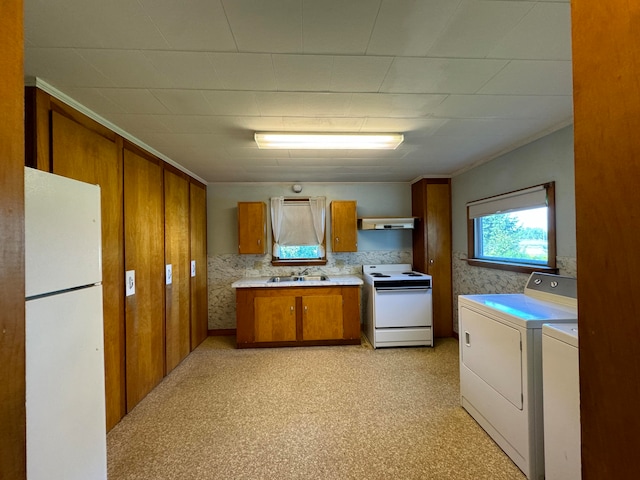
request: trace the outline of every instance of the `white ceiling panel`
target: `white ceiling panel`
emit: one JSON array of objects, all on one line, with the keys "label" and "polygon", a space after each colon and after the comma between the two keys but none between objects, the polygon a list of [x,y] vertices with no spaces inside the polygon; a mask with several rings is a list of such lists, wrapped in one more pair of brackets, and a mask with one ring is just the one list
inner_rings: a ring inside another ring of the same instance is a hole
[{"label": "white ceiling panel", "polygon": [[[450,175],[522,145],[526,141],[568,125],[572,117],[570,11],[569,1],[543,0],[194,0],[185,3],[172,0],[56,0],[25,0],[25,76],[49,93],[94,112],[96,120],[114,123],[130,138],[206,181],[294,181],[407,182],[424,175]],[[395,150],[373,151],[285,151],[257,149],[253,136],[255,131],[374,132],[402,132],[406,141]]]},{"label": "white ceiling panel", "polygon": [[161,33],[172,49],[182,51],[186,50],[205,51],[237,51],[235,42],[220,0],[190,0],[187,4],[173,0],[138,0],[144,8],[146,13]]},{"label": "white ceiling panel", "polygon": [[460,1],[456,0],[383,0],[380,7],[376,21],[367,50],[367,54],[374,55],[415,56],[425,56],[438,36],[447,26]]},{"label": "white ceiling panel", "polygon": [[316,0],[303,0],[303,49],[306,54],[320,53],[349,54],[364,54],[367,46],[376,17],[380,0],[324,0],[320,2]]},{"label": "white ceiling panel", "polygon": [[537,3],[522,20],[517,27],[510,31],[496,46],[491,52],[489,56],[497,58],[539,59],[554,60],[571,60],[571,39],[570,6],[568,2],[564,3]]},{"label": "white ceiling panel", "polygon": [[451,95],[434,109],[434,116],[441,118],[500,118],[507,119],[546,118],[550,126],[563,120],[570,118],[572,114],[572,96],[527,96],[505,95]]},{"label": "white ceiling panel", "polygon": [[113,81],[80,56],[76,50],[68,48],[25,48],[25,77],[37,77],[46,81],[57,87],[94,87],[114,86]]},{"label": "white ceiling panel", "polygon": [[210,115],[233,115],[237,116],[246,115],[258,115],[260,114],[254,93],[245,91],[203,91],[202,94],[208,103],[206,107]]},{"label": "white ceiling panel", "polygon": [[330,84],[333,65],[333,56],[311,55],[273,55],[273,64],[275,71],[278,91],[328,91]]},{"label": "white ceiling panel", "polygon": [[[148,51],[144,51],[143,54],[149,61],[157,71],[167,78],[173,88],[184,89],[221,89],[223,86],[221,81],[216,72],[211,56],[205,52]],[[189,75],[185,75],[184,72],[189,72]]]},{"label": "white ceiling panel", "polygon": [[244,52],[297,53],[302,53],[302,5],[300,0],[281,0],[277,1],[251,0],[223,0],[224,9],[239,51]]},{"label": "white ceiling panel", "polygon": [[115,85],[125,88],[167,88],[171,86],[170,80],[155,68],[142,51],[136,50],[87,49],[78,51],[79,55],[111,81]]},{"label": "white ceiling panel", "polygon": [[534,95],[572,95],[572,66],[570,61],[513,60],[499,73],[477,92],[483,94]]},{"label": "white ceiling panel", "polygon": [[454,57],[485,58],[495,46],[523,17],[533,6],[533,2],[520,1],[516,2],[463,0],[446,28],[439,36],[434,44],[429,50],[428,55],[438,57]]},{"label": "white ceiling panel", "polygon": [[422,58],[396,58],[393,63],[381,87],[381,91],[392,93],[474,93],[503,68],[508,63],[503,60]]},{"label": "white ceiling panel", "polygon": [[97,90],[101,95],[117,106],[120,111],[115,113],[146,114],[150,115],[157,114],[167,114],[171,112],[148,90],[144,89],[114,88],[104,88]]},{"label": "white ceiling panel", "polygon": [[424,94],[387,94],[357,93],[352,95],[349,114],[355,116],[388,117],[418,117],[427,116],[431,114],[436,106],[440,104],[447,97],[446,95]]},{"label": "white ceiling panel", "polygon": [[[124,49],[167,49],[169,45],[158,28],[138,1],[122,0],[97,1],[77,0],[62,0],[70,15],[59,29],[73,29],[77,25],[83,25],[91,30],[91,44],[82,45],[91,48]],[[59,1],[47,2],[47,9],[58,9]]]},{"label": "white ceiling panel", "polygon": [[242,54],[220,53],[213,53],[211,56],[218,76],[222,82],[223,88],[233,90],[276,90],[276,82],[272,64],[271,55],[265,54]]},{"label": "white ceiling panel", "polygon": [[378,92],[383,81],[393,61],[393,57],[340,56],[334,57],[332,74],[330,84],[330,90],[337,92]]}]

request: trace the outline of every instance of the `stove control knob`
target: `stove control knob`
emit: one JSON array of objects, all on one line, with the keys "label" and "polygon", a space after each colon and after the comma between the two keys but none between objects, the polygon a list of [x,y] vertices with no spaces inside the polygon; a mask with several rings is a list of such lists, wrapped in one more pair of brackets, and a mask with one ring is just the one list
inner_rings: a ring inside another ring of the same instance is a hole
[{"label": "stove control knob", "polygon": [[542,280],[538,278],[536,278],[535,280],[534,278],[534,282],[536,285],[540,285],[542,282]]},{"label": "stove control knob", "polygon": [[556,288],[558,286],[558,282],[556,281],[552,281],[550,284],[550,285],[552,288]]}]

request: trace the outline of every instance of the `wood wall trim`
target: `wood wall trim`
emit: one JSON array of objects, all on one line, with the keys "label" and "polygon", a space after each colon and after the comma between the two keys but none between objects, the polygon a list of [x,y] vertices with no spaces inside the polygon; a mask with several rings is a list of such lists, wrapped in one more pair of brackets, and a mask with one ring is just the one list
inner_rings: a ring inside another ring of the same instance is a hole
[{"label": "wood wall trim", "polygon": [[23,0],[7,0],[2,3],[0,19],[0,70],[2,77],[0,89],[0,157],[2,164],[2,174],[0,178],[0,256],[1,260],[0,277],[0,378],[0,477],[4,480],[26,480],[25,343],[24,225],[24,93],[23,60]]}]

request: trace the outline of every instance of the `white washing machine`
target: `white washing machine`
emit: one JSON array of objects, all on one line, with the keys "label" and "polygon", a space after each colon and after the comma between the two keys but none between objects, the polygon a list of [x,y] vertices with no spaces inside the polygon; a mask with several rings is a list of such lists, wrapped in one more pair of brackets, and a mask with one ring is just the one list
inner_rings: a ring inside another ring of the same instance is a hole
[{"label": "white washing machine", "polygon": [[577,284],[574,278],[532,272],[523,294],[459,295],[460,375],[461,404],[525,474],[531,480],[544,480],[544,457],[542,375],[542,323],[577,323]]},{"label": "white washing machine", "polygon": [[543,392],[544,420],[544,444],[546,480],[581,480],[580,396],[579,391],[579,379],[578,326],[576,322],[567,324],[544,324],[542,330]]}]

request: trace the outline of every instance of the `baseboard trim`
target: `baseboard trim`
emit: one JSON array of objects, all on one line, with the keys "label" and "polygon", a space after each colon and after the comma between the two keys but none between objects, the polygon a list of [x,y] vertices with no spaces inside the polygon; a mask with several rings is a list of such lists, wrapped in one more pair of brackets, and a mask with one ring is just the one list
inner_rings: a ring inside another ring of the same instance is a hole
[{"label": "baseboard trim", "polygon": [[236,330],[235,328],[233,329],[209,329],[208,332],[208,336],[231,336],[236,335]]}]

